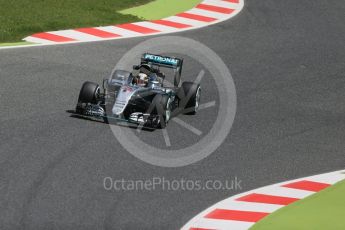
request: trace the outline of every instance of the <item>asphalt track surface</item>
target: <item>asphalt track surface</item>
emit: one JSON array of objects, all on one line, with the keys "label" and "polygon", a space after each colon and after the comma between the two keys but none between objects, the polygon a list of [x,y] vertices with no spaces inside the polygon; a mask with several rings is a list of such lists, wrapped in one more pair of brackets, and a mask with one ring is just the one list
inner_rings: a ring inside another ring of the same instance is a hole
[{"label": "asphalt track surface", "polygon": [[[229,67],[236,85],[238,104],[236,117],[231,132],[224,143],[209,157],[195,164],[180,168],[164,168],[150,165],[137,159],[125,151],[113,136],[108,125],[70,117],[66,110],[73,109],[80,86],[84,80],[100,81],[104,76],[108,76],[114,64],[130,48],[147,38],[45,47],[24,48],[0,51],[1,104],[0,117],[0,229],[177,229],[202,210],[220,200],[240,192],[281,181],[344,168],[345,130],[345,39],[345,3],[341,1],[282,1],[274,0],[262,1],[246,0],[244,10],[232,20],[206,28],[178,34],[200,41],[215,51]],[[136,191],[126,192],[106,191],[103,187],[103,180],[106,176],[136,180],[162,176],[169,180],[185,178],[204,181],[210,179],[225,180],[236,176],[242,180],[242,191]],[[201,116],[204,123],[211,122],[212,109],[204,109]],[[187,141],[191,133],[170,131],[171,136],[181,135]],[[189,66],[184,75],[193,75],[193,66]],[[153,132],[152,136],[159,138],[158,133]],[[208,91],[208,84],[203,84],[204,89]]]}]

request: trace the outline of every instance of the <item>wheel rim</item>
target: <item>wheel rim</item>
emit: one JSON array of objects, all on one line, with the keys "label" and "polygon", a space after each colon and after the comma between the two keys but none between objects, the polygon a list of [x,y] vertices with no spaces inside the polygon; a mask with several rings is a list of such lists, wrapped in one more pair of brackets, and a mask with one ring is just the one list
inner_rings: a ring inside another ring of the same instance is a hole
[{"label": "wheel rim", "polygon": [[95,98],[98,99],[100,95],[100,87],[97,87],[95,93]]},{"label": "wheel rim", "polygon": [[166,123],[170,120],[171,116],[171,100],[169,97],[167,104],[167,106],[165,114],[165,121]]},{"label": "wheel rim", "polygon": [[195,111],[196,113],[199,108],[200,100],[200,95],[201,89],[202,88],[198,87],[197,92],[195,98]]}]

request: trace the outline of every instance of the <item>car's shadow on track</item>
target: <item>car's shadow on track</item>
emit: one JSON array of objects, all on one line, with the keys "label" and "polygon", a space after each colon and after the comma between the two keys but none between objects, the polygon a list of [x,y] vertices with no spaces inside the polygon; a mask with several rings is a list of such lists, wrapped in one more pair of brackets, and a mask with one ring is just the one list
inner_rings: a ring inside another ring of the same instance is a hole
[{"label": "car's shadow on track", "polygon": [[156,129],[144,126],[140,126],[140,128],[138,125],[121,122],[109,122],[108,119],[100,119],[89,117],[83,116],[75,112],[77,111],[73,110],[66,110],[67,113],[69,113],[71,118],[81,119],[84,120],[96,122],[108,125],[115,125],[132,129],[139,129],[143,131],[152,132],[156,130]]}]

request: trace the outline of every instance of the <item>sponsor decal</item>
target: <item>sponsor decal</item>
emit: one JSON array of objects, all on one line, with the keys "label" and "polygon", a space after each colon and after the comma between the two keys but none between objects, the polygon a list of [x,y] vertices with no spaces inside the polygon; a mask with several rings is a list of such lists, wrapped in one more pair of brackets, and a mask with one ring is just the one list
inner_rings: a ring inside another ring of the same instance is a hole
[{"label": "sponsor decal", "polygon": [[173,65],[178,65],[178,61],[180,60],[173,58],[169,57],[165,57],[156,55],[149,54],[145,54],[144,57],[145,60],[152,61],[157,63]]}]

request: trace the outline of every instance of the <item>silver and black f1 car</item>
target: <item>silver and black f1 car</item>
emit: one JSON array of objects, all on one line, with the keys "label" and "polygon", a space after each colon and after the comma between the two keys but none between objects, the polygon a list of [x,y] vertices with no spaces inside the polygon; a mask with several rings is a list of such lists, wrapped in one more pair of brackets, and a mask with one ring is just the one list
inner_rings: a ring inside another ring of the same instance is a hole
[{"label": "silver and black f1 car", "polygon": [[[188,114],[195,114],[199,108],[201,88],[199,84],[192,82],[183,82],[179,88],[183,63],[183,59],[146,53],[142,55],[140,64],[134,66],[131,72],[123,70],[115,70],[111,77],[103,80],[102,91],[97,83],[89,82],[85,82],[81,88],[76,109],[76,113],[81,116],[103,119],[105,122],[116,121],[124,121],[154,128],[164,128],[171,118],[181,113]],[[165,86],[165,74],[160,71],[161,67],[173,69],[174,73],[174,85],[170,87]]]}]

